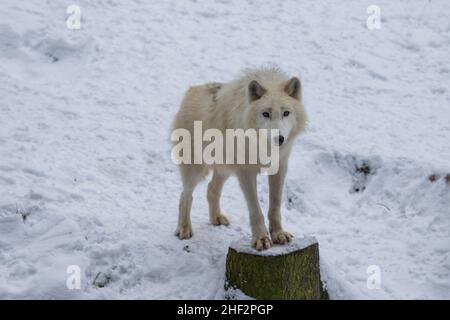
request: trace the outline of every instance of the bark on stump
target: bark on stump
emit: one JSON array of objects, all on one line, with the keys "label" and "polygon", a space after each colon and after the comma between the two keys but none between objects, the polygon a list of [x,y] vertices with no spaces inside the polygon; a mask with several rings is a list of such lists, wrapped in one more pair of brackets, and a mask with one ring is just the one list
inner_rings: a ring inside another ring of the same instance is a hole
[{"label": "bark on stump", "polygon": [[233,242],[229,249],[226,264],[226,275],[225,290],[239,289],[246,295],[256,299],[316,299],[328,299],[328,295],[321,282],[319,262],[319,246],[317,240],[312,236],[299,239],[294,238],[292,242],[283,246],[276,245],[268,250],[259,252],[251,247],[248,239]]}]

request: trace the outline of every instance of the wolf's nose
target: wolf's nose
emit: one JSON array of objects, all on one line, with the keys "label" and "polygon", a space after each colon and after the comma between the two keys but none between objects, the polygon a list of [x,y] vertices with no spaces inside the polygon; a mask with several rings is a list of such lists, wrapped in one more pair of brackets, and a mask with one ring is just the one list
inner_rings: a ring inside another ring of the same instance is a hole
[{"label": "wolf's nose", "polygon": [[284,142],[285,139],[284,136],[280,136],[282,135],[275,137],[275,141],[278,146],[281,146]]}]

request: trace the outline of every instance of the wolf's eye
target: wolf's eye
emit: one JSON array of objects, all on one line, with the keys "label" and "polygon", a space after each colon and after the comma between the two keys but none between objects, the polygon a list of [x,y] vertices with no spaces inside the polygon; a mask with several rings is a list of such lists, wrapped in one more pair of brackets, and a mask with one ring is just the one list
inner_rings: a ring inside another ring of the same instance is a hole
[{"label": "wolf's eye", "polygon": [[285,111],[283,114],[284,118],[285,117],[289,116],[290,112],[289,111]]},{"label": "wolf's eye", "polygon": [[270,118],[270,116],[269,112],[263,112],[262,115],[266,118]]}]

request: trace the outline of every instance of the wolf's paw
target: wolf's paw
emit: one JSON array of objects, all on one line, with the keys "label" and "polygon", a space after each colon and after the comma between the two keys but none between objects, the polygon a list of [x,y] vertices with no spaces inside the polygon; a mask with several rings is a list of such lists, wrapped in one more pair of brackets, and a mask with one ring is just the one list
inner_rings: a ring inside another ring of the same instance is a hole
[{"label": "wolf's paw", "polygon": [[189,225],[190,226],[178,226],[177,230],[176,230],[175,234],[180,240],[187,239],[191,238],[193,234],[192,229],[193,228]]},{"label": "wolf's paw", "polygon": [[279,230],[277,231],[271,232],[271,236],[273,243],[278,244],[285,244],[291,241],[293,237],[293,235],[283,230]]},{"label": "wolf's paw", "polygon": [[216,226],[222,225],[227,226],[230,224],[226,216],[220,214],[220,215],[210,218],[211,225],[212,224]]},{"label": "wolf's paw", "polygon": [[254,238],[252,241],[252,245],[255,249],[259,251],[266,250],[272,247],[272,242],[269,237],[270,236],[265,235],[265,236]]}]

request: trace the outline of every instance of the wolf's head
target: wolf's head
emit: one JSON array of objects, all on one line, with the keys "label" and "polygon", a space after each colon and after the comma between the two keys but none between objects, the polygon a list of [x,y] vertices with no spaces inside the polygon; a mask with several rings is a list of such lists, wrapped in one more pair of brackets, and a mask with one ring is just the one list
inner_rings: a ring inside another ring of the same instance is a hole
[{"label": "wolf's head", "polygon": [[251,117],[251,121],[256,129],[267,129],[269,141],[281,147],[290,145],[296,136],[304,129],[306,121],[306,116],[301,99],[302,90],[300,80],[296,77],[289,79],[278,75],[269,77],[261,77],[251,80],[248,85],[247,92],[249,108],[247,116]]}]

